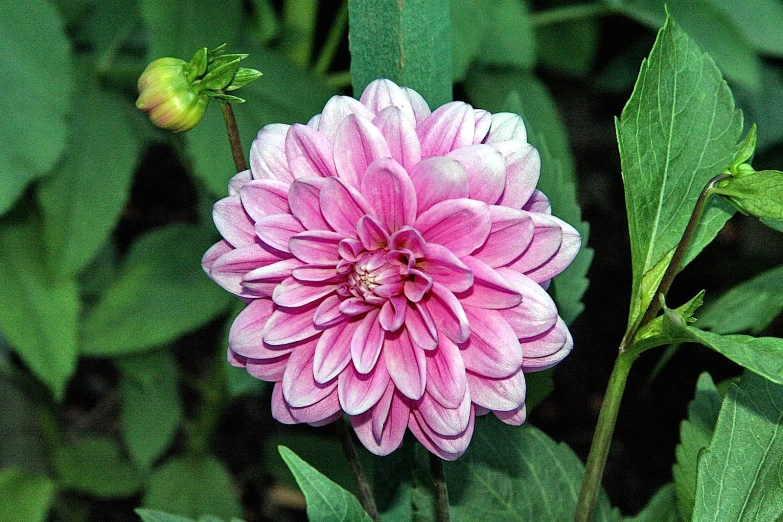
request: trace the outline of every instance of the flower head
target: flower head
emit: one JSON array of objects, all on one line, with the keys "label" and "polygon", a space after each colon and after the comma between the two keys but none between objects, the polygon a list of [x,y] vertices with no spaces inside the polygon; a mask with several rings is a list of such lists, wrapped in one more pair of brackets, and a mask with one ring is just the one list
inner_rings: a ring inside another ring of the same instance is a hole
[{"label": "flower head", "polygon": [[138,83],[139,98],[136,103],[137,108],[148,113],[151,120],[158,127],[175,132],[183,132],[191,129],[201,121],[209,101],[209,96],[195,88],[191,80],[188,76],[188,63],[180,59],[167,57],[158,59],[150,63],[139,78]]},{"label": "flower head", "polygon": [[397,449],[407,428],[433,453],[450,460],[465,452],[472,435],[475,416],[491,412],[508,424],[521,424],[525,418],[525,372],[546,369],[563,359],[572,348],[572,338],[545,289],[552,277],[561,272],[576,256],[582,241],[574,228],[550,214],[549,201],[536,187],[540,164],[538,153],[527,141],[524,124],[516,114],[490,114],[462,102],[451,102],[432,112],[419,94],[383,79],[368,85],[360,100],[336,95],[307,125],[269,125],[260,130],[250,152],[251,170],[237,174],[229,184],[229,196],[214,204],[214,222],[224,238],[205,254],[202,266],[216,282],[250,303],[231,326],[228,359],[258,378],[275,383],[271,407],[275,418],[284,423],[326,424],[346,413],[363,445],[380,456]]}]

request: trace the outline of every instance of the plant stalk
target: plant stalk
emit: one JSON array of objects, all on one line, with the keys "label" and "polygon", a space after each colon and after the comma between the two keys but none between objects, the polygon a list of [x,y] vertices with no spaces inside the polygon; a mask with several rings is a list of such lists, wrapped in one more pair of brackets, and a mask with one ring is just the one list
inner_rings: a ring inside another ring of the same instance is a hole
[{"label": "plant stalk", "polygon": [[235,117],[233,110],[229,102],[220,101],[219,103],[222,111],[228,135],[229,142],[235,167],[237,172],[241,172],[248,169]]},{"label": "plant stalk", "polygon": [[611,14],[613,11],[611,7],[597,3],[589,3],[563,6],[532,13],[530,15],[530,22],[533,28],[549,25],[598,17],[607,14]]},{"label": "plant stalk", "polygon": [[340,436],[344,453],[350,465],[352,471],[357,483],[360,503],[371,519],[375,522],[379,522],[380,518],[376,506],[371,488],[363,470],[351,431],[345,421],[341,421],[339,425]]},{"label": "plant stalk", "polygon": [[348,4],[347,0],[343,0],[336,15],[335,20],[328,34],[327,38],[314,66],[314,72],[321,76],[325,75],[331,66],[337,51],[345,33],[348,23]]},{"label": "plant stalk", "polygon": [[435,497],[436,522],[450,522],[450,509],[449,505],[447,485],[444,471],[443,462],[439,457],[432,453],[429,454],[430,464],[430,471],[433,482]]}]

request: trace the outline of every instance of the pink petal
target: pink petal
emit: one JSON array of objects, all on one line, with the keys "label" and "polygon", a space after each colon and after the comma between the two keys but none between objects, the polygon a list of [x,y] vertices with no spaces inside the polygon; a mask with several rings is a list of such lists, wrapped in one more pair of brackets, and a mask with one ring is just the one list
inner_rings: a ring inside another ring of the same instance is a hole
[{"label": "pink petal", "polygon": [[404,226],[411,225],[415,222],[417,213],[416,192],[414,186],[407,173],[400,164],[390,158],[383,158],[373,162],[368,168],[361,181],[361,191],[375,211],[375,215],[388,232],[392,234]]},{"label": "pink petal", "polygon": [[351,339],[359,325],[358,321],[347,321],[335,325],[325,330],[319,339],[315,349],[314,362],[314,377],[317,382],[325,383],[331,381],[344,370],[351,360]]},{"label": "pink petal", "polygon": [[251,244],[256,243],[257,239],[255,234],[253,222],[243,207],[239,196],[229,196],[216,202],[213,207],[213,220],[218,230],[225,240],[235,247],[239,247]]},{"label": "pink petal", "polygon": [[415,122],[415,118],[413,109],[410,100],[403,90],[393,82],[387,79],[379,79],[370,83],[365,89],[360,98],[361,103],[366,106],[373,112],[377,114],[388,108],[395,108],[401,111],[411,122]]},{"label": "pink petal", "polygon": [[282,257],[269,252],[256,243],[227,251],[212,262],[209,273],[210,277],[223,288],[237,295],[248,297],[258,297],[260,294],[242,286],[242,281],[245,275],[260,267],[267,266],[280,261]]},{"label": "pink petal", "polygon": [[480,260],[471,256],[466,256],[461,259],[470,269],[473,275],[473,284],[468,290],[457,295],[463,305],[469,305],[474,307],[490,309],[502,309],[517,306],[522,300],[522,296],[514,287],[492,268]]},{"label": "pink petal", "polygon": [[320,303],[315,313],[313,321],[316,326],[321,327],[326,327],[331,326],[343,319],[342,313],[340,311],[340,304],[342,301],[340,297],[334,295],[326,298]]},{"label": "pink petal", "polygon": [[516,409],[509,411],[495,411],[494,414],[498,419],[507,424],[514,426],[520,426],[526,421],[526,408],[525,404],[523,404]]},{"label": "pink petal", "polygon": [[521,255],[529,245],[533,238],[535,230],[533,220],[527,212],[502,206],[494,205],[490,207],[492,218],[491,230],[486,242],[478,249],[472,255],[494,268],[508,264]]},{"label": "pink petal", "polygon": [[366,374],[372,371],[376,364],[380,355],[384,342],[385,334],[378,319],[379,311],[375,309],[366,314],[361,320],[352,337],[350,343],[350,354],[355,368],[359,373]]},{"label": "pink petal", "polygon": [[374,161],[383,157],[391,157],[390,149],[379,129],[373,125],[370,119],[350,114],[339,127],[334,143],[334,162],[339,177],[349,185],[358,188],[368,166]]},{"label": "pink petal", "polygon": [[469,178],[470,194],[471,199],[483,201],[491,205],[496,203],[505,189],[506,179],[506,164],[503,157],[496,148],[488,145],[479,144],[463,147],[450,152],[448,156],[458,161],[465,169]]},{"label": "pink petal", "polygon": [[203,256],[201,261],[203,270],[209,275],[212,267],[214,264],[220,257],[234,249],[231,244],[224,240],[220,240],[207,250]]},{"label": "pink petal", "polygon": [[437,349],[427,352],[427,382],[426,386],[427,392],[436,401],[446,408],[457,408],[462,402],[466,394],[467,384],[466,371],[460,350],[453,342],[444,336],[440,336]]},{"label": "pink petal", "polygon": [[422,161],[414,166],[410,172],[410,176],[416,190],[418,212],[423,213],[434,205],[443,201],[468,197],[470,190],[468,175],[461,163],[451,158],[445,157],[433,157]]},{"label": "pink petal", "polygon": [[519,115],[511,113],[496,113],[491,115],[491,126],[484,142],[489,144],[510,140],[515,140],[524,142],[528,141],[525,127],[523,120]]},{"label": "pink petal", "polygon": [[424,301],[436,325],[439,332],[443,332],[447,336],[455,343],[460,344],[466,341],[470,334],[470,328],[467,316],[462,306],[453,293],[443,286],[434,282],[429,296]]},{"label": "pink petal", "polygon": [[411,269],[408,273],[403,287],[405,296],[411,303],[418,303],[431,288],[434,279],[422,271],[415,269]]},{"label": "pink petal", "polygon": [[321,212],[320,205],[320,192],[325,180],[324,178],[306,177],[300,178],[291,184],[288,194],[288,204],[292,213],[303,225],[308,230],[329,230],[329,227]]},{"label": "pink petal", "polygon": [[422,151],[422,159],[436,156],[444,156],[451,151],[472,144],[475,132],[475,124],[473,108],[466,103],[457,101],[448,103],[435,110],[417,129],[420,138]]},{"label": "pink petal", "polygon": [[437,346],[439,337],[435,323],[426,305],[422,303],[415,303],[409,302],[405,320],[405,325],[413,344],[425,350],[434,350]]},{"label": "pink petal", "polygon": [[537,188],[522,208],[525,211],[547,214],[551,214],[551,206],[549,201],[545,194],[539,190]]},{"label": "pink petal", "polygon": [[252,175],[249,169],[243,171],[236,174],[229,180],[228,189],[229,196],[234,196],[239,194],[242,187],[243,186],[252,179]]},{"label": "pink petal", "polygon": [[295,308],[321,299],[334,292],[337,286],[336,284],[302,283],[290,276],[275,287],[272,298],[275,303],[280,306]]},{"label": "pink petal", "polygon": [[373,453],[380,456],[387,455],[397,449],[402,443],[408,423],[408,419],[410,410],[405,401],[399,394],[394,392],[394,386],[390,382],[384,396],[389,395],[385,405],[382,398],[372,409],[356,416],[351,416],[351,421],[358,438],[367,449]]},{"label": "pink petal", "polygon": [[282,124],[272,124],[264,127],[259,131],[251,146],[249,157],[251,171],[254,179],[272,179],[290,183],[295,179],[289,168],[285,153],[285,139],[290,126]]},{"label": "pink petal", "polygon": [[290,170],[295,178],[320,176],[325,177],[336,175],[333,158],[332,144],[326,137],[313,128],[299,124],[295,124],[290,127],[285,140],[285,151]]},{"label": "pink petal", "polygon": [[546,263],[553,258],[559,249],[563,240],[563,229],[557,219],[552,216],[534,213],[529,213],[534,225],[534,235],[532,240],[528,246],[522,254],[507,266],[519,272],[526,273],[536,269]]},{"label": "pink petal", "polygon": [[389,234],[383,225],[375,218],[368,215],[366,215],[359,219],[356,229],[357,234],[363,246],[366,250],[373,251],[382,249],[387,247],[390,242],[390,238]]},{"label": "pink petal", "polygon": [[342,181],[334,177],[327,179],[320,193],[320,208],[325,219],[334,230],[348,236],[355,237],[357,224],[360,218],[367,214],[372,214],[371,207],[368,201],[355,189],[347,185]]},{"label": "pink petal", "polygon": [[262,334],[264,342],[274,346],[292,343],[307,339],[322,332],[314,327],[313,318],[317,307],[314,303],[308,306],[292,309],[277,307],[268,321]]},{"label": "pink petal", "polygon": [[417,127],[423,123],[431,113],[431,111],[427,103],[419,93],[412,89],[405,87],[401,88],[410,101],[415,117]]},{"label": "pink petal", "polygon": [[379,323],[384,330],[391,332],[397,331],[404,324],[407,310],[406,301],[405,297],[401,296],[395,296],[388,299],[382,306],[379,317]]},{"label": "pink petal", "polygon": [[570,225],[563,221],[553,216],[548,216],[558,224],[562,230],[562,240],[559,248],[556,253],[540,266],[525,273],[536,282],[542,282],[550,279],[562,272],[574,259],[579,252],[581,245],[581,237],[578,231]]},{"label": "pink petal", "polygon": [[266,180],[254,180],[247,183],[242,187],[240,194],[241,201],[244,208],[253,221],[257,221],[265,216],[277,214],[289,214],[288,197],[288,184],[281,181],[264,179]]},{"label": "pink petal", "polygon": [[472,438],[473,433],[475,416],[472,409],[469,423],[465,431],[457,436],[451,437],[439,435],[429,428],[426,424],[417,420],[414,415],[410,415],[408,427],[421,444],[430,451],[444,460],[451,461],[455,460],[465,452]]},{"label": "pink petal", "polygon": [[373,123],[379,130],[384,137],[389,147],[391,157],[404,167],[408,171],[421,161],[421,146],[416,132],[412,114],[409,119],[398,107],[387,107],[376,116]]},{"label": "pink petal", "polygon": [[288,247],[293,255],[305,263],[320,264],[324,265],[329,264],[335,265],[339,261],[338,246],[343,237],[342,235],[336,232],[326,231],[306,231],[297,234],[291,237],[288,242]]},{"label": "pink petal", "polygon": [[283,396],[289,406],[301,408],[309,406],[321,400],[331,393],[337,386],[336,378],[326,384],[321,384],[314,379],[314,359],[316,348],[316,342],[309,342],[298,346],[292,351],[283,377]]},{"label": "pink petal", "polygon": [[229,347],[227,350],[227,361],[233,366],[239,368],[245,368],[247,364],[247,358],[236,353]]},{"label": "pink petal", "polygon": [[406,250],[411,252],[417,257],[423,256],[425,240],[417,230],[409,227],[405,227],[390,237],[390,250],[395,250],[399,251]]},{"label": "pink petal", "polygon": [[368,304],[361,298],[351,297],[346,299],[340,303],[339,308],[340,312],[349,316],[354,316],[363,314],[377,308],[376,306]]},{"label": "pink petal", "polygon": [[518,371],[524,362],[523,351],[512,328],[508,324],[498,311],[464,306],[471,330],[470,338],[460,346],[466,369],[482,376],[494,378],[502,378],[507,377]]},{"label": "pink petal", "polygon": [[417,400],[424,394],[426,382],[426,360],[425,351],[413,345],[410,340],[408,332],[403,328],[392,334],[387,334],[383,352],[384,359],[392,380],[399,391],[410,399]]},{"label": "pink petal", "polygon": [[338,394],[336,388],[332,392],[323,399],[316,403],[303,408],[289,407],[291,415],[299,422],[309,424],[313,426],[324,426],[340,418],[342,411],[339,404]]},{"label": "pink petal", "polygon": [[304,229],[300,222],[293,216],[289,214],[275,214],[277,215],[266,216],[258,220],[255,224],[255,231],[258,238],[267,245],[282,252],[289,253],[289,241],[291,237],[303,231]]},{"label": "pink petal", "polygon": [[283,387],[282,382],[276,382],[273,389],[271,404],[271,410],[273,418],[284,424],[296,424],[300,422],[292,416],[290,409],[283,396]]},{"label": "pink petal", "polygon": [[558,314],[556,306],[549,294],[537,283],[524,275],[510,269],[501,268],[497,271],[518,291],[523,295],[523,300],[517,306],[499,311],[513,329],[518,338],[525,338],[537,336],[549,330],[556,322],[558,318]]},{"label": "pink petal", "polygon": [[468,425],[471,417],[473,413],[471,407],[471,395],[467,393],[463,395],[463,399],[455,408],[449,408],[445,407],[436,401],[426,392],[413,411],[413,413],[420,425],[425,426],[440,436],[457,436],[464,432]]},{"label": "pink petal", "polygon": [[486,110],[480,109],[474,109],[475,131],[473,142],[473,144],[478,144],[483,143],[490,129],[492,120],[492,114]]},{"label": "pink petal", "polygon": [[428,242],[437,243],[447,248],[458,257],[468,255],[482,245],[486,240],[490,232],[492,220],[488,205],[483,202],[465,199],[443,201],[436,204],[419,216],[416,222],[416,228]]},{"label": "pink petal", "polygon": [[331,141],[334,142],[340,126],[349,115],[358,115],[370,120],[374,118],[374,113],[361,103],[353,98],[346,96],[333,96],[327,103],[324,108],[318,123],[318,131]]},{"label": "pink petal", "polygon": [[331,264],[324,265],[310,264],[297,266],[291,273],[294,278],[301,282],[322,283],[343,281],[346,276],[338,273],[335,265]]},{"label": "pink petal", "polygon": [[526,395],[526,383],[523,370],[521,369],[506,378],[494,379],[467,372],[467,381],[472,402],[490,410],[510,411],[517,408],[524,403]]},{"label": "pink petal", "polygon": [[366,374],[360,373],[350,364],[338,377],[338,392],[342,409],[349,415],[360,415],[376,405],[384,393],[390,381],[390,376],[382,360],[377,363],[372,371]]},{"label": "pink petal", "polygon": [[242,278],[241,283],[247,294],[255,294],[261,296],[268,297],[272,296],[276,286],[291,275],[292,271],[302,263],[296,259],[285,259],[255,269],[245,274]]},{"label": "pink petal", "polygon": [[503,155],[506,165],[506,184],[503,194],[497,204],[519,209],[527,202],[535,189],[540,175],[540,157],[538,151],[529,144],[516,141],[503,141],[493,145]]},{"label": "pink petal", "polygon": [[573,339],[567,327],[561,318],[558,317],[557,323],[548,331],[538,336],[526,339],[521,339],[520,343],[525,356],[522,367],[526,371],[540,371],[551,367],[563,360],[570,352],[573,347]]},{"label": "pink petal", "polygon": [[448,289],[453,292],[463,292],[469,289],[473,284],[473,275],[469,267],[447,248],[435,243],[430,243],[425,246],[424,259],[418,262],[417,266],[430,276],[433,281],[439,283]]},{"label": "pink petal", "polygon": [[248,373],[255,378],[270,382],[278,383],[282,381],[289,357],[290,350],[283,355],[272,359],[247,359],[245,366]]},{"label": "pink petal", "polygon": [[231,326],[229,333],[229,345],[232,351],[241,356],[254,359],[265,359],[278,357],[290,353],[290,349],[264,346],[263,339],[263,332],[267,322],[273,313],[273,303],[268,299],[256,299],[246,306],[235,319]]}]

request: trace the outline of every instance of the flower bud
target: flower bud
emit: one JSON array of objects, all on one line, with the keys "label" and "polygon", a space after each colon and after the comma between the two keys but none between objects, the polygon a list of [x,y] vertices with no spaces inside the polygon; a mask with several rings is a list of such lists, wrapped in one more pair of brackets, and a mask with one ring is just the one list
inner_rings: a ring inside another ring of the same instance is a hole
[{"label": "flower bud", "polygon": [[163,129],[175,132],[181,132],[189,130],[199,123],[203,116],[209,101],[209,97],[191,81],[188,74],[191,67],[189,63],[179,59],[167,57],[158,59],[149,64],[138,80],[139,97],[136,102],[136,106],[141,110],[149,113],[150,120],[157,126]]}]

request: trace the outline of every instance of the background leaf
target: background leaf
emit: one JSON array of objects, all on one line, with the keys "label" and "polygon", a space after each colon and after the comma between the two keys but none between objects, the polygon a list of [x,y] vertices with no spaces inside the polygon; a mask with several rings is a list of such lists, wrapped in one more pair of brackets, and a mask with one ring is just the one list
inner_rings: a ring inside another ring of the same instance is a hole
[{"label": "background leaf", "polygon": [[349,21],[352,83],[355,96],[359,97],[366,86],[376,78],[388,78],[400,85],[409,87],[419,92],[433,109],[452,100],[451,31],[449,9],[449,0],[410,0],[403,2],[379,2],[372,0],[349,0]]},{"label": "background leaf", "polygon": [[0,98],[0,112],[3,116],[0,137],[0,208],[0,214],[5,213],[22,193],[29,181],[51,169],[65,146],[67,130],[65,119],[70,106],[73,83],[71,50],[58,11],[52,3],[44,0],[30,0],[25,2],[13,2],[3,6],[3,15],[0,19],[0,46],[3,50],[0,60],[0,92],[7,93]]},{"label": "background leaf", "polygon": [[174,515],[153,510],[140,508],[135,510],[143,522],[194,522],[193,519],[176,515]]},{"label": "background leaf", "polygon": [[114,498],[131,496],[142,488],[142,475],[134,465],[122,457],[119,446],[114,440],[104,437],[83,437],[59,448],[54,458],[54,465],[59,477],[59,485],[64,489],[73,490],[103,498]]},{"label": "background leaf", "polygon": [[355,521],[370,522],[370,518],[353,495],[329,479],[296,455],[293,451],[284,446],[279,446],[278,450],[294,476],[306,499],[308,520],[312,522],[351,522]]},{"label": "background leaf", "polygon": [[698,478],[694,516],[693,520],[733,521],[758,520],[778,520],[783,514],[783,489],[781,485],[781,464],[783,460],[783,439],[780,435],[783,430],[783,386],[772,383],[750,372],[745,372],[738,386],[732,385],[722,406],[711,444],[699,459]]},{"label": "background leaf", "polygon": [[741,2],[730,0],[711,0],[721,9],[741,28],[748,41],[760,52],[778,57],[783,57],[783,33],[779,30],[783,25],[783,4],[778,0],[745,0]]},{"label": "background leaf", "polygon": [[677,522],[681,521],[676,510],[676,496],[673,484],[667,484],[658,490],[646,506],[634,517],[623,518],[624,522]]},{"label": "background leaf", "polygon": [[189,225],[171,225],[150,232],[139,238],[131,247],[117,281],[108,288],[100,301],[87,314],[81,326],[80,345],[83,354],[102,356],[129,354],[157,347],[199,327],[225,310],[231,301],[230,295],[212,283],[201,270],[200,259],[212,242],[211,233],[202,227]]},{"label": "background leaf", "polygon": [[46,518],[55,497],[55,484],[48,478],[41,475],[34,475],[17,468],[0,469],[0,520],[7,522],[43,522]]},{"label": "background leaf", "polygon": [[599,33],[599,25],[597,20],[591,19],[578,20],[558,23],[548,24],[536,28],[535,34],[539,60],[541,64],[558,73],[576,76],[583,76],[590,72],[598,49]]},{"label": "background leaf", "polygon": [[[657,271],[660,275],[646,285],[652,291],[640,293],[641,279],[672,251],[679,241],[700,192],[705,184],[725,167],[733,155],[742,127],[742,114],[735,109],[731,93],[711,59],[700,51],[694,41],[669,18],[659,35],[648,59],[643,62],[634,91],[616,124],[629,222],[633,276],[631,309],[629,327],[637,322],[649,303],[663,271]],[[682,266],[684,266],[713,239],[732,213],[713,198],[704,214]]]}]

